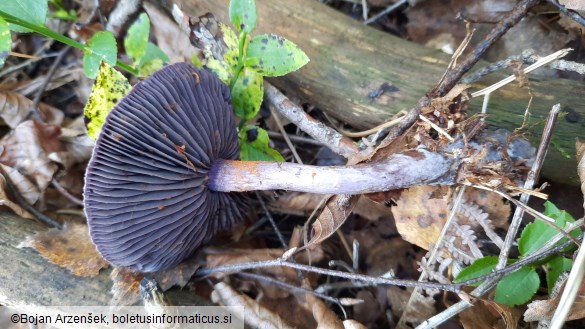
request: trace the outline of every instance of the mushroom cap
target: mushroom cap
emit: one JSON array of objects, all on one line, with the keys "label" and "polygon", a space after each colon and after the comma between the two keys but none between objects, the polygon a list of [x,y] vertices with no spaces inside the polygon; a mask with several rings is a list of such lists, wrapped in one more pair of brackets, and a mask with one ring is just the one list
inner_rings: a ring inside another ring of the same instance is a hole
[{"label": "mushroom cap", "polygon": [[151,272],[175,266],[218,231],[228,229],[242,219],[246,201],[241,194],[216,192],[207,187],[208,173],[213,163],[220,159],[234,160],[239,157],[239,144],[228,87],[212,73],[184,63],[167,66],[135,86],[109,113],[98,138],[86,173],[84,193],[84,203],[91,237],[98,250],[109,263],[143,272]]}]

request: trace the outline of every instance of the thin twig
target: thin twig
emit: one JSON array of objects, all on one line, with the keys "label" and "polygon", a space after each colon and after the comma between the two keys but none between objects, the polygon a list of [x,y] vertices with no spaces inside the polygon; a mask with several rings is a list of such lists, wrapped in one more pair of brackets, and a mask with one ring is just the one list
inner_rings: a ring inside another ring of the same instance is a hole
[{"label": "thin twig", "polygon": [[[290,135],[289,133],[288,137],[292,142],[308,144],[316,146],[323,146],[325,145],[311,138],[295,135]],[[271,131],[268,131],[269,138],[273,138],[284,139],[284,135],[278,132]]]},{"label": "thin twig", "polygon": [[307,134],[328,147],[334,152],[347,158],[352,155],[356,154],[360,151],[356,144],[350,139],[345,137],[307,114],[298,106],[291,101],[276,88],[269,83],[265,81],[264,85],[265,91],[265,98],[275,109]]},{"label": "thin twig", "polygon": [[39,211],[27,202],[21,194],[17,187],[15,186],[10,177],[4,170],[0,165],[0,174],[4,176],[6,183],[6,185],[9,191],[19,205],[32,214],[41,222],[48,226],[53,228],[62,229],[62,224],[51,218],[45,215]]},{"label": "thin twig", "polygon": [[[551,62],[563,57],[567,54],[573,49],[567,48],[558,51],[550,55],[540,58],[538,61],[522,70],[525,74],[533,71]],[[492,85],[481,90],[475,92],[471,94],[473,98],[490,93],[517,79],[517,75],[511,75],[506,78]]]},{"label": "thin twig", "polygon": [[364,21],[364,24],[368,25],[376,21],[380,18],[390,13],[405,4],[408,3],[408,0],[400,0],[395,3],[391,5],[390,5],[385,9],[380,12],[374,16]]},{"label": "thin twig", "polygon": [[55,73],[59,65],[65,56],[71,48],[70,46],[66,45],[63,50],[62,49],[55,59],[38,90],[33,100],[31,105],[31,109],[35,115],[42,121],[46,121],[42,113],[39,109],[38,106],[44,92]]},{"label": "thin twig", "polygon": [[482,55],[512,27],[524,17],[525,17],[528,10],[540,2],[539,0],[522,0],[515,6],[513,10],[500,21],[486,36],[464,60],[446,75],[444,80],[428,94],[432,97],[443,96],[451,90],[456,83],[458,83],[462,76],[466,73],[478,62]]},{"label": "thin twig", "polygon": [[53,185],[61,194],[74,203],[81,206],[84,206],[83,201],[73,195],[68,191],[54,178],[50,181]]},{"label": "thin twig", "polygon": [[[554,329],[560,329],[565,321],[572,307],[585,275],[585,247],[581,246],[574,261],[574,265],[569,275],[559,302],[559,305],[552,318],[549,328]],[[576,143],[577,155],[577,170],[581,184],[581,191],[585,196],[585,146],[577,139]],[[583,205],[585,208],[585,203]]]},{"label": "thin twig", "polygon": [[308,265],[300,264],[291,262],[281,259],[272,260],[235,264],[210,268],[204,268],[197,270],[196,275],[201,276],[206,276],[214,273],[227,272],[238,272],[246,270],[256,269],[270,267],[277,267],[282,266],[300,270],[310,272],[352,280],[366,282],[375,285],[385,285],[409,287],[414,287],[418,286],[430,289],[436,289],[454,292],[458,292],[462,289],[462,284],[444,284],[429,282],[422,282],[390,278],[376,277],[361,274],[344,272],[335,270],[325,269]]},{"label": "thin twig", "polygon": [[[456,214],[459,207],[461,205],[463,196],[466,190],[466,186],[461,186],[457,192],[454,200],[452,209],[450,211],[449,216],[446,222],[441,231],[436,243],[433,247],[428,258],[427,264],[431,265],[435,263],[438,252],[442,246],[445,237],[449,229],[455,218],[455,214]],[[419,294],[419,289],[420,288],[416,287],[411,294],[406,306],[404,307],[404,311],[397,325],[399,327],[404,324],[405,316],[412,305],[415,301],[417,294]],[[423,270],[418,280],[420,283],[428,278],[428,272]]]},{"label": "thin twig", "polygon": [[256,193],[257,198],[263,209],[265,214],[272,226],[274,231],[278,238],[284,250],[288,250],[288,245],[285,240],[276,223],[270,213],[270,212],[262,198],[262,197],[258,191],[254,192]]},{"label": "thin twig", "polygon": [[556,0],[548,0],[549,3],[556,7],[564,14],[579,24],[585,27],[585,17],[584,17],[574,10],[568,9],[563,5],[561,4]]},{"label": "thin twig", "polygon": [[311,294],[316,296],[322,299],[336,304],[346,313],[341,302],[339,299],[326,295],[320,292],[293,285],[276,279],[271,277],[254,273],[246,272],[241,272],[237,275],[247,278],[250,278],[255,280],[262,281],[285,288],[307,294]]},{"label": "thin twig", "polygon": [[294,158],[298,164],[303,164],[303,162],[297,152],[295,147],[292,143],[288,136],[288,135],[283,126],[277,113],[276,113],[272,110],[271,109],[272,115],[272,116],[281,134],[292,153]]},{"label": "thin twig", "polygon": [[[548,146],[559,111],[560,107],[557,103],[553,108],[547,119],[535,161],[524,185],[525,188],[531,189],[540,172]],[[466,309],[474,305],[468,301],[462,300],[436,315],[427,320],[417,327],[417,329],[427,329],[434,328]],[[515,213],[504,243],[504,248],[501,249],[500,256],[496,267],[496,271],[500,270],[506,266],[509,251],[516,236],[520,223],[521,215],[524,209],[518,206]],[[499,281],[500,275],[484,282],[470,293],[475,297],[480,297],[490,291]],[[520,200],[524,203],[528,200],[528,194],[521,194]]]}]

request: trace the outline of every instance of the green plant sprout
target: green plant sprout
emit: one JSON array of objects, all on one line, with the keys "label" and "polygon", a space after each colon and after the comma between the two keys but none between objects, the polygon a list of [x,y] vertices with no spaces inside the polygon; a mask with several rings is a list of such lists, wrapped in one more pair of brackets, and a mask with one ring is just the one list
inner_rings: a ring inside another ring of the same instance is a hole
[{"label": "green plant sprout", "polygon": [[[507,275],[496,286],[494,301],[511,306],[525,304],[535,295],[541,284],[537,268],[542,267],[546,274],[546,281],[549,295],[561,273],[572,268],[572,260],[561,256],[552,256],[532,265],[524,266],[517,271]],[[518,247],[521,257],[525,257],[536,251],[546,244],[558,231],[541,221],[534,221],[526,226],[522,232],[518,243]],[[461,271],[453,281],[457,283],[491,273],[498,262],[498,256],[488,256],[476,260],[469,266]],[[566,224],[575,222],[574,218],[564,210],[559,210],[552,202],[546,201],[544,214],[554,219],[557,227],[564,228]],[[569,234],[574,237],[578,237],[582,230],[575,229]],[[568,240],[564,237],[556,244],[562,244]],[[519,260],[517,259],[509,259],[510,264]]]},{"label": "green plant sprout", "polygon": [[[271,160],[284,161],[283,157],[275,150],[270,148],[268,135],[266,131],[256,125],[245,125],[246,121],[252,119],[258,114],[263,98],[263,77],[272,77],[281,76],[297,70],[310,61],[307,56],[297,45],[282,37],[272,34],[264,34],[251,37],[257,22],[257,15],[256,4],[254,0],[231,0],[229,6],[229,18],[239,35],[223,24],[218,24],[223,35],[223,41],[227,47],[222,59],[214,58],[211,49],[204,47],[203,52],[204,56],[207,60],[206,67],[213,71],[216,75],[230,87],[233,108],[235,115],[241,119],[239,130],[241,153],[241,160]],[[197,58],[194,64],[201,65]]]},{"label": "green plant sprout", "polygon": [[[0,16],[8,25],[10,30],[23,33],[30,32],[34,32],[50,38],[83,51],[84,53],[83,63],[86,76],[93,79],[97,76],[98,69],[102,60],[113,66],[113,64],[128,72],[135,75],[138,73],[133,67],[121,61],[117,60],[117,49],[115,39],[112,33],[107,31],[102,31],[98,32],[85,44],[81,43],[52,30],[46,27],[45,22],[48,10],[48,0],[22,0],[20,1],[4,1],[0,2]],[[0,39],[1,48],[0,49],[0,54],[7,50],[4,43],[6,39]],[[5,28],[0,21],[0,32]],[[7,37],[11,41],[10,36]]]},{"label": "green plant sprout", "polygon": [[63,6],[61,0],[49,0],[49,2],[54,8],[53,12],[49,15],[49,17],[59,19],[65,21],[77,21],[79,18],[74,10],[70,9],[71,10],[66,10]]}]

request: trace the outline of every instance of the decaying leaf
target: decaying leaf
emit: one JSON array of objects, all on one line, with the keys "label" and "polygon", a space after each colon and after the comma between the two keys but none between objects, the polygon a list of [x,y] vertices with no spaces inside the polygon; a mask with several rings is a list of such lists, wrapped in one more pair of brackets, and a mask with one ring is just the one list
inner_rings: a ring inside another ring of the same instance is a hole
[{"label": "decaying leaf", "polygon": [[319,244],[335,233],[335,232],[345,221],[352,211],[360,196],[352,195],[336,195],[329,199],[321,213],[312,226],[312,237],[306,246],[309,249]]},{"label": "decaying leaf", "polygon": [[214,289],[211,296],[213,302],[225,306],[242,306],[246,309],[245,320],[246,325],[253,328],[272,329],[282,328],[285,329],[294,328],[287,323],[277,314],[263,307],[249,297],[236,291],[226,283],[220,282],[214,286]]},{"label": "decaying leaf", "polygon": [[[4,137],[0,142],[4,148],[0,156],[0,163],[18,170],[25,178],[33,183],[40,192],[44,191],[53,178],[59,167],[49,156],[51,153],[63,151],[63,147],[59,138],[60,134],[60,127],[35,121],[29,120],[20,124],[9,134]],[[13,177],[11,172],[7,171],[12,180],[23,195],[27,195],[28,193],[19,182],[18,177]],[[30,197],[26,199],[32,204],[37,201],[38,195],[34,198]]]},{"label": "decaying leaf", "polygon": [[[112,291],[113,296],[110,303],[112,305],[134,305],[140,300],[139,289],[140,283],[147,274],[135,272],[126,268],[121,268],[115,267],[110,276],[113,282]],[[184,287],[199,267],[195,259],[191,258],[181,263],[177,266],[171,269],[148,274],[156,281],[163,292],[174,286]]]},{"label": "decaying leaf", "polygon": [[339,319],[335,313],[327,307],[323,301],[311,294],[306,294],[305,298],[306,298],[312,310],[314,317],[318,324],[317,328],[320,329],[328,328],[335,329],[340,329],[344,328],[343,322]]},{"label": "decaying leaf", "polygon": [[[396,206],[391,209],[395,217],[397,229],[404,239],[429,251],[435,244],[450,214],[450,205],[452,201],[451,187],[444,187],[419,186],[411,188],[402,192]],[[453,223],[449,228],[447,235],[449,239],[443,239],[443,245],[453,257],[468,264],[475,259],[483,256],[476,241],[477,232],[482,231],[493,240],[496,245],[502,245],[503,241],[494,231],[493,223],[489,218],[489,214],[484,210],[492,206],[491,212],[499,216],[509,213],[509,205],[504,204],[499,197],[494,198],[475,190],[471,189],[466,194],[455,215]],[[481,207],[474,203],[474,199],[486,206]],[[498,218],[500,225],[504,225],[504,218]]]},{"label": "decaying leaf", "polygon": [[189,20],[189,38],[194,46],[202,50],[204,64],[215,73],[224,82],[229,82],[234,73],[239,52],[238,47],[238,39],[234,32],[226,25],[218,21],[211,12],[199,17],[191,17]]},{"label": "decaying leaf", "polygon": [[75,275],[88,277],[97,276],[100,270],[108,267],[108,264],[97,251],[90,239],[87,226],[82,224],[66,224],[62,230],[56,229],[51,229],[28,238],[19,245],[19,247],[28,247],[36,249],[43,257],[55,264],[68,269]]},{"label": "decaying leaf", "polygon": [[[14,128],[27,119],[32,115],[33,107],[32,109],[33,102],[20,94],[8,91],[0,91],[0,117],[10,128]],[[64,116],[63,112],[55,108],[44,103],[39,103],[38,108],[42,116],[43,121],[50,124],[59,125],[63,122]]]},{"label": "decaying leaf", "polygon": [[428,250],[435,244],[446,221],[448,216],[448,201],[445,194],[447,191],[443,189],[429,186],[420,186],[411,188],[403,192],[395,207],[391,207],[394,215],[398,231],[405,240]]},{"label": "decaying leaf", "polygon": [[[24,218],[30,219],[34,219],[35,217],[20,206],[16,203],[12,202],[8,196],[6,182],[4,176],[0,175],[0,206],[4,206],[9,208],[17,215]],[[5,167],[1,163],[0,166]]]},{"label": "decaying leaf", "polygon": [[87,128],[88,134],[93,140],[97,139],[107,115],[114,106],[130,91],[131,87],[127,79],[119,72],[105,62],[105,61],[100,64],[95,82],[87,103],[84,109],[84,114],[87,121]]},{"label": "decaying leaf", "polygon": [[[309,215],[320,203],[324,196],[319,194],[300,192],[286,192],[271,204],[271,210],[279,212],[294,214],[302,216],[305,215]],[[383,204],[373,201],[369,197],[359,198],[353,210],[353,214],[355,214],[365,218],[370,221],[377,221],[383,218],[391,217],[390,207],[388,207]]]},{"label": "decaying leaf", "polygon": [[[398,287],[392,286],[387,291],[388,305],[392,311],[392,314],[406,323],[418,324],[436,314],[435,303],[433,296],[424,296],[419,292],[415,293],[415,295],[411,297],[414,290],[413,288],[408,288],[404,290]],[[411,300],[410,305],[407,303]]]},{"label": "decaying leaf", "polygon": [[[546,300],[538,300],[530,303],[524,315],[524,321],[528,322],[533,321],[537,321],[550,320],[558,307],[562,292],[562,290],[555,286],[556,291],[552,294],[556,296]],[[580,286],[576,298],[566,319],[568,321],[585,318],[585,281],[583,281]],[[556,282],[558,286],[561,282]],[[568,276],[564,276],[565,280]]]},{"label": "decaying leaf", "polygon": [[481,299],[476,301],[474,307],[467,309],[460,314],[460,319],[461,323],[465,329],[512,329],[517,328],[521,313],[519,309],[496,303],[497,302]]}]

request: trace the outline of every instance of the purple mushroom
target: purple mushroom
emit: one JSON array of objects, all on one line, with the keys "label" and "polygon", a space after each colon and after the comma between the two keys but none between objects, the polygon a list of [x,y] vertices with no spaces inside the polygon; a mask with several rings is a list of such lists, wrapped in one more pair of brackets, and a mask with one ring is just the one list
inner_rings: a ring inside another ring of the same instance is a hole
[{"label": "purple mushroom", "polygon": [[321,167],[275,162],[238,161],[239,151],[238,136],[231,106],[228,87],[213,74],[184,63],[167,66],[133,88],[107,116],[87,170],[84,201],[92,240],[106,260],[115,265],[129,267],[141,272],[151,272],[172,267],[190,255],[217,232],[228,229],[243,218],[246,207],[245,197],[239,191],[283,189],[318,193],[355,194],[390,190],[422,184],[453,184],[458,161],[454,158],[430,152],[422,148],[392,155],[382,161],[349,166]]}]

